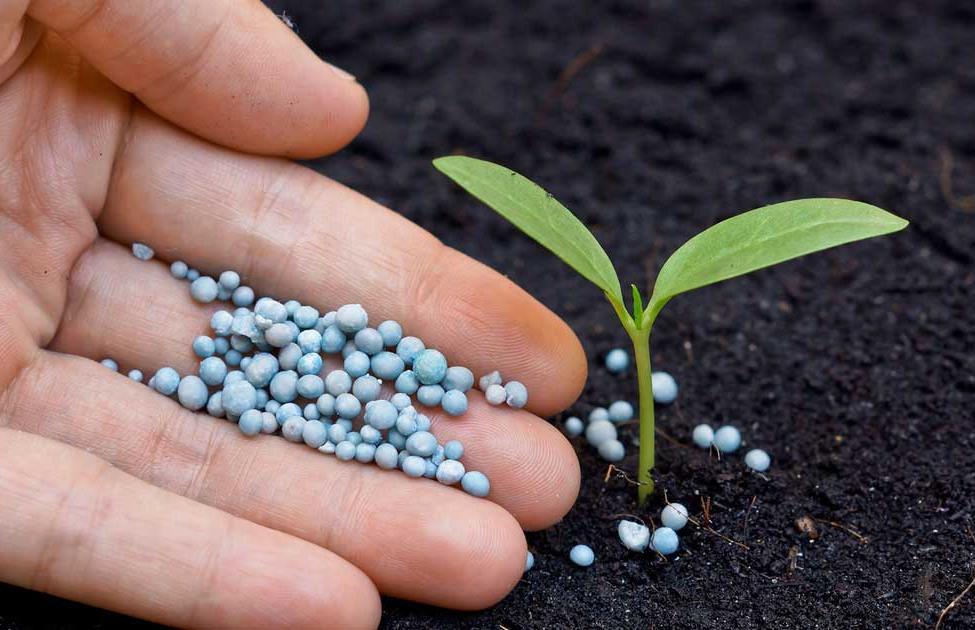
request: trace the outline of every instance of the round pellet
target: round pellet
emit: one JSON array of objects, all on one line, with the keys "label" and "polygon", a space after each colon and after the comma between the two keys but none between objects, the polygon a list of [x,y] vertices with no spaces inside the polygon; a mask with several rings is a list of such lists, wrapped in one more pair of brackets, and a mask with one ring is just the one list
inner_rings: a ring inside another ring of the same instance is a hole
[{"label": "round pellet", "polygon": [[474,376],[471,370],[462,366],[450,366],[446,372],[442,384],[446,391],[455,390],[465,393],[472,388],[474,381]]},{"label": "round pellet", "polygon": [[601,458],[610,463],[617,463],[623,460],[625,456],[625,450],[623,445],[618,439],[611,439],[603,442],[598,446],[598,452]]},{"label": "round pellet", "polygon": [[356,445],[348,441],[342,441],[335,446],[335,454],[338,459],[342,461],[350,461],[354,459],[356,454]]},{"label": "round pellet", "polygon": [[354,381],[352,389],[352,394],[364,405],[377,400],[381,392],[381,382],[371,375],[366,374],[359,377]]},{"label": "round pellet", "polygon": [[595,559],[595,555],[593,551],[589,546],[580,544],[573,547],[570,551],[570,560],[575,564],[582,567],[587,567],[592,565]]},{"label": "round pellet", "polygon": [[679,503],[668,503],[661,511],[660,517],[663,525],[677,532],[684,527],[688,521],[688,512],[685,506]]},{"label": "round pellet", "polygon": [[444,444],[444,455],[447,459],[458,460],[463,456],[464,450],[463,444],[457,440],[450,440]]},{"label": "round pellet", "polygon": [[174,394],[179,386],[180,380],[179,374],[172,367],[164,367],[159,369],[153,377],[154,387],[156,391],[167,396]]},{"label": "round pellet", "polygon": [[370,369],[375,376],[386,381],[394,381],[399,382],[399,378],[405,373],[405,364],[399,356],[391,352],[383,351],[372,356],[370,363]]},{"label": "round pellet", "polygon": [[725,425],[715,431],[713,441],[714,446],[722,453],[731,453],[737,450],[741,444],[741,435],[738,429],[729,425]]},{"label": "round pellet", "polygon": [[263,424],[262,412],[252,409],[242,413],[238,421],[238,427],[243,434],[247,436],[255,436],[262,432]]},{"label": "round pellet", "polygon": [[592,446],[598,449],[603,443],[617,439],[617,431],[615,426],[607,420],[598,420],[589,424],[585,432],[587,442]]},{"label": "round pellet", "polygon": [[679,546],[679,538],[675,531],[668,527],[660,527],[653,532],[651,545],[654,550],[663,555],[669,555],[675,553]]},{"label": "round pellet", "polygon": [[662,404],[670,404],[675,400],[678,394],[678,387],[675,379],[667,372],[660,371],[651,373],[651,383],[655,402]]},{"label": "round pellet", "polygon": [[490,484],[488,478],[482,473],[478,471],[467,471],[461,479],[461,485],[464,491],[473,496],[478,497],[486,497],[490,492]]},{"label": "round pellet", "polygon": [[634,409],[632,404],[626,401],[616,401],[611,404],[608,409],[608,418],[611,422],[618,423],[629,421],[634,417]]},{"label": "round pellet", "polygon": [[564,425],[564,429],[567,436],[571,438],[577,437],[582,434],[585,428],[581,419],[577,417],[573,416],[566,419]]},{"label": "round pellet", "polygon": [[298,376],[296,372],[289,370],[277,372],[272,378],[269,385],[269,391],[272,397],[279,402],[285,403],[294,401],[297,397],[297,390]]},{"label": "round pellet", "polygon": [[226,364],[221,358],[215,356],[211,356],[201,361],[199,368],[199,376],[206,385],[211,386],[222,385],[228,371]]},{"label": "round pellet", "polygon": [[395,347],[402,338],[403,334],[402,328],[400,324],[393,320],[385,320],[376,327],[381,336],[385,347]]},{"label": "round pellet", "polygon": [[608,371],[612,373],[617,374],[624,372],[630,366],[630,358],[628,353],[624,350],[620,348],[614,348],[608,352],[605,358],[605,365]]},{"label": "round pellet", "polygon": [[185,262],[181,261],[176,261],[170,264],[170,272],[173,277],[180,280],[185,279],[189,270],[188,266]]},{"label": "round pellet", "polygon": [[209,398],[209,394],[206,383],[199,377],[195,375],[188,375],[182,378],[178,386],[177,397],[181,405],[187,409],[195,411],[204,408]]},{"label": "round pellet", "polygon": [[202,303],[209,303],[214,301],[217,297],[219,289],[216,281],[212,278],[208,276],[201,276],[192,282],[190,288],[191,297],[196,301]]},{"label": "round pellet", "polygon": [[513,408],[522,408],[527,404],[528,398],[528,392],[526,387],[520,381],[509,381],[504,386],[506,394],[506,403]]},{"label": "round pellet", "polygon": [[437,466],[436,471],[436,478],[441,484],[450,485],[458,483],[463,477],[466,471],[464,465],[459,461],[452,459],[446,459]]},{"label": "round pellet", "polygon": [[426,471],[426,466],[427,462],[421,457],[413,455],[409,455],[402,463],[402,470],[407,476],[415,478],[423,477]]},{"label": "round pellet", "polygon": [[283,437],[289,441],[297,443],[303,441],[304,429],[308,421],[299,415],[295,415],[287,418],[281,429]]},{"label": "round pellet", "polygon": [[764,450],[758,449],[752,449],[746,453],[744,460],[747,467],[756,472],[766,472],[770,466],[770,457]]},{"label": "round pellet", "polygon": [[618,526],[618,535],[622,543],[628,550],[642,552],[648,547],[651,535],[648,527],[640,523],[626,520],[621,520]]},{"label": "round pellet", "polygon": [[411,366],[416,356],[420,353],[425,350],[425,344],[417,337],[407,336],[402,338],[396,347],[396,354],[402,358],[406,366]]},{"label": "round pellet", "polygon": [[692,436],[693,441],[698,447],[706,449],[712,446],[714,438],[714,431],[710,425],[706,424],[700,424],[693,429]]},{"label": "round pellet", "polygon": [[451,389],[443,394],[441,401],[441,405],[445,413],[450,416],[458,416],[464,414],[468,408],[468,400],[466,395],[461,391],[457,389]]},{"label": "round pellet", "polygon": [[507,397],[507,393],[504,387],[499,384],[490,384],[484,393],[486,401],[491,405],[495,406],[503,404]]},{"label": "round pellet", "polygon": [[368,316],[364,308],[359,304],[348,304],[340,307],[336,313],[336,323],[341,331],[347,335],[354,334],[368,325]]},{"label": "round pellet", "polygon": [[416,397],[419,403],[428,407],[436,407],[441,403],[444,393],[443,387],[439,385],[423,385],[417,390]]},{"label": "round pellet", "polygon": [[436,451],[438,443],[435,437],[427,431],[416,431],[406,439],[406,449],[413,455],[424,457],[429,457]]},{"label": "round pellet", "polygon": [[396,447],[389,443],[385,443],[377,446],[374,456],[374,460],[379,467],[386,470],[391,470],[396,468],[398,463],[398,458],[399,452]]},{"label": "round pellet", "polygon": [[302,434],[302,438],[306,445],[313,448],[320,448],[328,439],[327,430],[324,424],[318,420],[307,420],[303,427]]},{"label": "round pellet", "polygon": [[420,386],[419,382],[416,378],[412,370],[404,370],[395,380],[394,387],[397,392],[408,395],[412,395],[416,393]]}]

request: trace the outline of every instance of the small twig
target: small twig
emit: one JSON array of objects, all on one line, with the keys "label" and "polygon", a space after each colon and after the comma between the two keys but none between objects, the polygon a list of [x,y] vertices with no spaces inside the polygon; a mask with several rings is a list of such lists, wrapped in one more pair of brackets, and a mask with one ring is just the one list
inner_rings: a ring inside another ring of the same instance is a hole
[{"label": "small twig", "polygon": [[747,544],[733,539],[715,530],[711,526],[706,526],[697,520],[689,516],[688,520],[697,526],[701,529],[718,537],[725,541],[738,546],[745,550],[749,550],[750,549]]},{"label": "small twig", "polygon": [[954,159],[952,153],[946,146],[941,146],[939,152],[941,167],[939,174],[939,182],[942,194],[949,205],[953,206],[965,213],[975,212],[975,195],[970,195],[959,197],[955,195],[952,178],[952,174],[954,167]]},{"label": "small twig", "polygon": [[961,600],[965,597],[965,595],[975,587],[975,575],[972,580],[965,589],[954,598],[941,612],[937,620],[934,630],[939,630],[946,615],[952,608],[956,607]]},{"label": "small twig", "polygon": [[611,476],[615,473],[617,478],[621,478],[630,484],[638,486],[643,485],[642,483],[631,478],[626,472],[612,464],[609,464],[604,478],[604,483],[608,482]]},{"label": "small twig", "polygon": [[811,517],[815,520],[821,523],[826,524],[846,532],[855,538],[862,544],[868,544],[869,538],[861,534],[860,532],[853,528],[844,524],[816,517]]},{"label": "small twig", "polygon": [[711,517],[711,497],[701,497],[702,515],[702,519],[706,526],[710,527]]}]

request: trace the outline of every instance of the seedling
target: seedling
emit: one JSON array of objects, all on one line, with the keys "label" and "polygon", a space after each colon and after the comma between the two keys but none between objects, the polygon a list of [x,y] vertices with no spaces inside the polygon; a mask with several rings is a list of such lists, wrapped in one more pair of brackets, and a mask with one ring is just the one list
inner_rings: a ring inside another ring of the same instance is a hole
[{"label": "seedling", "polygon": [[615,267],[592,233],[561,203],[535,183],[509,169],[493,163],[460,155],[433,160],[435,167],[545,247],[603,291],[633,343],[639,390],[640,434],[638,496],[641,503],[654,491],[651,473],[654,463],[654,413],[649,344],[652,327],[663,307],[676,295],[834,246],[902,230],[909,222],[876,207],[852,200],[818,198],[787,201],[745,212],[716,224],[687,241],[663,264],[647,302],[632,284],[632,306],[627,310]]}]

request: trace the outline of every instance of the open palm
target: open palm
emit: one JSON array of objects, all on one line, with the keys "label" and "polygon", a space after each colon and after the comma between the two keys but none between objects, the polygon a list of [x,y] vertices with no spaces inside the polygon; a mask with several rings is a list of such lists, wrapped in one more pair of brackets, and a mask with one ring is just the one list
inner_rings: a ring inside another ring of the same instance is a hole
[{"label": "open palm", "polygon": [[124,244],[147,241],[164,260],[182,259],[209,273],[236,268],[256,290],[327,308],[359,301],[380,319],[391,318],[479,374],[496,368],[530,386],[532,413],[550,414],[573,402],[586,376],[580,343],[559,319],[502,276],[442,244],[423,230],[347,188],[276,156],[305,157],[336,151],[360,130],[368,110],[366,94],[356,82],[320,61],[258,1],[9,0],[0,5],[0,580],[175,625],[377,625],[380,593],[461,609],[488,606],[506,594],[521,576],[526,553],[522,529],[541,528],[560,519],[575,499],[580,477],[574,451],[552,426],[528,411],[491,408],[478,396],[460,420],[433,419],[440,439],[461,439],[468,445],[467,461],[492,479],[492,503],[432,482],[337,460],[275,438],[246,439],[232,424],[192,412],[95,362],[106,355],[149,374],[167,364],[186,374],[196,369],[189,341],[205,331],[209,308],[195,304],[163,264],[138,262]]}]

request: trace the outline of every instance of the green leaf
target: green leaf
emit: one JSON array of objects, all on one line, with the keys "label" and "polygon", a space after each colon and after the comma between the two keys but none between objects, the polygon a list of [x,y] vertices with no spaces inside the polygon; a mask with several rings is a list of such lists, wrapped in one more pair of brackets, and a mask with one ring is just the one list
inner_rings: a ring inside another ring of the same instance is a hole
[{"label": "green leaf", "polygon": [[436,158],[432,163],[439,170],[557,256],[621,305],[622,297],[619,280],[611,261],[596,239],[584,224],[550,194],[533,182],[508,168],[487,161],[461,156]]},{"label": "green leaf", "polygon": [[823,249],[900,230],[908,225],[907,221],[876,207],[857,201],[823,198],[795,200],[771,205],[740,214],[721,222],[702,232],[685,243],[667,260],[659,274],[641,327],[649,326],[666,303],[674,296],[697,288],[741,275]]},{"label": "green leaf", "polygon": [[638,288],[635,284],[631,284],[632,297],[633,303],[633,318],[635,322],[639,322],[642,320],[644,307],[641,295]]}]

